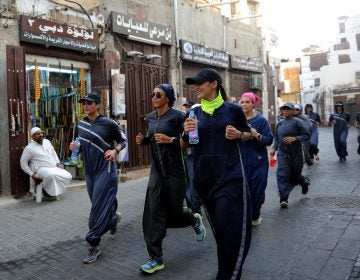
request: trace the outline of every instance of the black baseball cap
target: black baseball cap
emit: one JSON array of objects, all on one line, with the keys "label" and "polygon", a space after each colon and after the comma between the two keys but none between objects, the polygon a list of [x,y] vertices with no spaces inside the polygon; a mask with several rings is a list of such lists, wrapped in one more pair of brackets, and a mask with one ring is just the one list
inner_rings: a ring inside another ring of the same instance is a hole
[{"label": "black baseball cap", "polygon": [[79,103],[81,103],[85,101],[95,102],[95,103],[99,104],[100,102],[100,98],[97,94],[91,93],[88,94],[84,97],[79,100]]},{"label": "black baseball cap", "polygon": [[294,104],[290,102],[287,102],[283,104],[280,108],[281,109],[290,108],[288,109],[294,110]]},{"label": "black baseball cap", "polygon": [[183,104],[183,106],[193,106],[195,103],[191,100],[187,100],[186,103]]},{"label": "black baseball cap", "polygon": [[219,74],[216,70],[210,68],[206,68],[202,70],[195,76],[186,78],[186,84],[191,85],[199,83],[197,84],[199,84],[203,83],[207,81],[212,82],[216,80],[220,86],[221,83],[222,85],[222,80]]}]

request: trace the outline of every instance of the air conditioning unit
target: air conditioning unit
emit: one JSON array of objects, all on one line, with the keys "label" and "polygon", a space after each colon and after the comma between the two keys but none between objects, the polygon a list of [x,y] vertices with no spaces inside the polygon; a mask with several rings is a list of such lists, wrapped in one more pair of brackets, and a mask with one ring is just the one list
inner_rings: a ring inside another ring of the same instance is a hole
[{"label": "air conditioning unit", "polygon": [[355,77],[358,78],[360,78],[360,71],[356,71],[355,73]]},{"label": "air conditioning unit", "polygon": [[250,88],[253,89],[262,89],[262,75],[260,74],[254,74],[250,76]]}]

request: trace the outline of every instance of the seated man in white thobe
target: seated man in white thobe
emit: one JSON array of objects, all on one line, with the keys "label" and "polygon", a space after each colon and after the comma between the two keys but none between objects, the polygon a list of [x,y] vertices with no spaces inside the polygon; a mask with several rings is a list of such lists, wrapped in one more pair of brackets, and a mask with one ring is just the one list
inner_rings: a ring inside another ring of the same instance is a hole
[{"label": "seated man in white thobe", "polygon": [[21,156],[20,163],[22,170],[26,173],[36,182],[40,182],[43,189],[44,197],[55,197],[63,193],[71,181],[73,176],[69,172],[65,170],[63,164],[62,165],[50,141],[44,138],[42,130],[38,127],[33,127],[31,130],[32,141],[26,146]]}]

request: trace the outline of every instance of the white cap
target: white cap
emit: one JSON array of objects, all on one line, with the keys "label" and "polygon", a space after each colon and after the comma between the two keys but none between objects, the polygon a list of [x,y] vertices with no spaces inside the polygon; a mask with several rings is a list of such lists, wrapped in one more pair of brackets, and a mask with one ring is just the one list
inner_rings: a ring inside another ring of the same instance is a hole
[{"label": "white cap", "polygon": [[32,136],[36,133],[42,130],[38,127],[33,127],[31,130],[31,136]]},{"label": "white cap", "polygon": [[197,103],[196,103],[190,107],[192,108],[191,109],[201,106],[201,104]]}]

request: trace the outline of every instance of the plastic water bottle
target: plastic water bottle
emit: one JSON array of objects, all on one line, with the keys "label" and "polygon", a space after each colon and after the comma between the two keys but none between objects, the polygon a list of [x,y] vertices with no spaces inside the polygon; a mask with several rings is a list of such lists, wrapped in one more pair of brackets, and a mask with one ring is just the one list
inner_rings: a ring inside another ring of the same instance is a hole
[{"label": "plastic water bottle", "polygon": [[194,130],[190,131],[189,132],[189,144],[198,144],[199,142],[198,130],[197,125],[197,117],[194,112],[195,111],[191,109],[189,112],[189,117],[196,121],[196,128]]},{"label": "plastic water bottle", "polygon": [[80,145],[81,145],[80,142],[79,137],[76,137],[75,141],[74,142],[74,149],[72,150],[71,157],[71,161],[75,163],[78,163],[79,162],[78,153],[79,155]]}]

